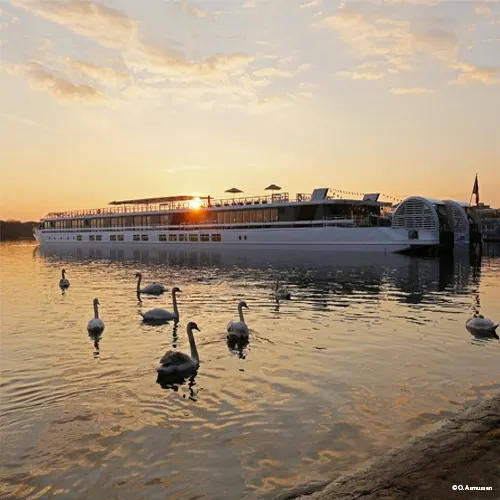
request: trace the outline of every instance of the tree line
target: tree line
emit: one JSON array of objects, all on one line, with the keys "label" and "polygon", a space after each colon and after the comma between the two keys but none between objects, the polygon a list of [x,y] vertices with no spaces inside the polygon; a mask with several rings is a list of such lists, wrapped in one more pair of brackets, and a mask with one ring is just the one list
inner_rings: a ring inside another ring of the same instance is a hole
[{"label": "tree line", "polygon": [[5,241],[23,239],[27,238],[31,239],[34,238],[32,230],[38,223],[33,221],[21,222],[21,221],[9,219],[10,220],[0,220],[0,241]]}]

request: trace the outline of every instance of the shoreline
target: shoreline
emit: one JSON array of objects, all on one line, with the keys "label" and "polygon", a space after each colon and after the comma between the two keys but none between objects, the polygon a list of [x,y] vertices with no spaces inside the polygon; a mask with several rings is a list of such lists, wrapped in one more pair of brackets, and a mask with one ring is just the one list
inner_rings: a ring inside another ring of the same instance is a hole
[{"label": "shoreline", "polygon": [[[391,450],[363,465],[357,470],[325,482],[317,482],[301,485],[278,496],[276,500],[352,500],[362,498],[366,500],[405,500],[409,499],[428,500],[444,500],[462,498],[467,500],[500,498],[500,392],[488,397],[477,405],[469,408],[456,417],[442,420],[424,428],[423,433],[410,438],[406,443]],[[466,485],[477,487],[492,487],[492,491],[465,490]],[[452,485],[462,485],[465,489],[459,492],[452,489]]]}]

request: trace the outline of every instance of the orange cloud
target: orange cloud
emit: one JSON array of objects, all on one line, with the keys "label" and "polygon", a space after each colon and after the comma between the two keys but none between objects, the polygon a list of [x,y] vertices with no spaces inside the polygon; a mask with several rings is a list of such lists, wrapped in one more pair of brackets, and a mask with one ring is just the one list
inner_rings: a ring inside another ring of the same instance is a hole
[{"label": "orange cloud", "polygon": [[393,94],[397,95],[420,94],[425,94],[432,93],[435,91],[433,90],[428,88],[424,88],[419,87],[415,88],[391,88],[390,91]]},{"label": "orange cloud", "polygon": [[21,74],[27,77],[34,88],[47,91],[59,99],[65,101],[70,100],[93,101],[101,100],[107,97],[93,86],[86,84],[76,83],[70,80],[56,71],[43,65],[43,64],[37,61],[33,61],[26,64],[15,65],[3,64],[0,68],[9,73],[15,75]]}]

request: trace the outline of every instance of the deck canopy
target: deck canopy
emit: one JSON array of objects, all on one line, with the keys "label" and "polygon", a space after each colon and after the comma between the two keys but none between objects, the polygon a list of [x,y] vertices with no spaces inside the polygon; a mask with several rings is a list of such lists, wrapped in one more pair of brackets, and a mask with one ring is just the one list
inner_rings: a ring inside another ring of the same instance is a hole
[{"label": "deck canopy", "polygon": [[145,205],[163,203],[175,202],[188,201],[196,199],[207,199],[208,197],[189,196],[174,196],[166,197],[150,198],[130,200],[118,201],[113,201],[108,203],[108,205]]}]

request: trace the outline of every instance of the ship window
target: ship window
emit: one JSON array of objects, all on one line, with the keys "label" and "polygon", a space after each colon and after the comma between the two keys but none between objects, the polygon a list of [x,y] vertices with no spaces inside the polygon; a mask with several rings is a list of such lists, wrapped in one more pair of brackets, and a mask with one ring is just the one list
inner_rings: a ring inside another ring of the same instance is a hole
[{"label": "ship window", "polygon": [[189,241],[195,242],[198,241],[198,235],[196,234],[190,234],[189,237]]},{"label": "ship window", "polygon": [[82,235],[77,235],[77,241],[82,241]]},{"label": "ship window", "polygon": [[144,241],[148,241],[149,239],[148,235],[147,234],[143,234],[141,237],[141,240]]},{"label": "ship window", "polygon": [[140,241],[140,235],[136,234],[134,235],[133,236],[133,241]]},{"label": "ship window", "polygon": [[167,241],[167,237],[166,234],[160,234],[159,237],[159,241],[165,242]]},{"label": "ship window", "polygon": [[187,235],[183,234],[179,234],[179,241],[186,241],[185,236]]},{"label": "ship window", "polygon": [[110,235],[110,241],[116,241],[116,235]]},{"label": "ship window", "polygon": [[107,220],[111,222],[110,223],[109,225],[112,227],[116,227],[118,225],[116,216],[111,218]]},{"label": "ship window", "polygon": [[153,225],[160,225],[160,216],[158,215],[153,215],[151,216],[150,217],[150,224]]},{"label": "ship window", "polygon": [[243,210],[242,217],[242,222],[245,223],[249,223],[250,221],[250,211],[248,210]]},{"label": "ship window", "polygon": [[124,235],[118,235],[118,241],[124,241]]},{"label": "ship window", "polygon": [[175,234],[169,234],[169,241],[177,241],[177,235]]},{"label": "ship window", "polygon": [[102,241],[102,235],[96,235],[96,241]]},{"label": "ship window", "polygon": [[200,237],[200,241],[204,242],[208,242],[210,239],[209,234],[201,234]]},{"label": "ship window", "polygon": [[163,225],[169,225],[170,223],[171,218],[170,215],[161,215],[160,218],[160,224]]},{"label": "ship window", "polygon": [[89,235],[89,241],[94,241],[95,239],[94,235]]},{"label": "ship window", "polygon": [[235,223],[236,222],[241,224],[243,221],[243,215],[241,210],[237,210],[235,215],[236,219]]},{"label": "ship window", "polygon": [[221,234],[212,234],[211,236],[211,240],[214,242],[220,242],[221,240]]},{"label": "ship window", "polygon": [[134,220],[134,225],[137,226],[141,226],[142,224],[142,217],[140,216],[136,216],[132,219]]},{"label": "ship window", "polygon": [[126,216],[128,217],[124,217],[125,222],[125,226],[132,227],[134,224],[134,218],[131,216]]}]

